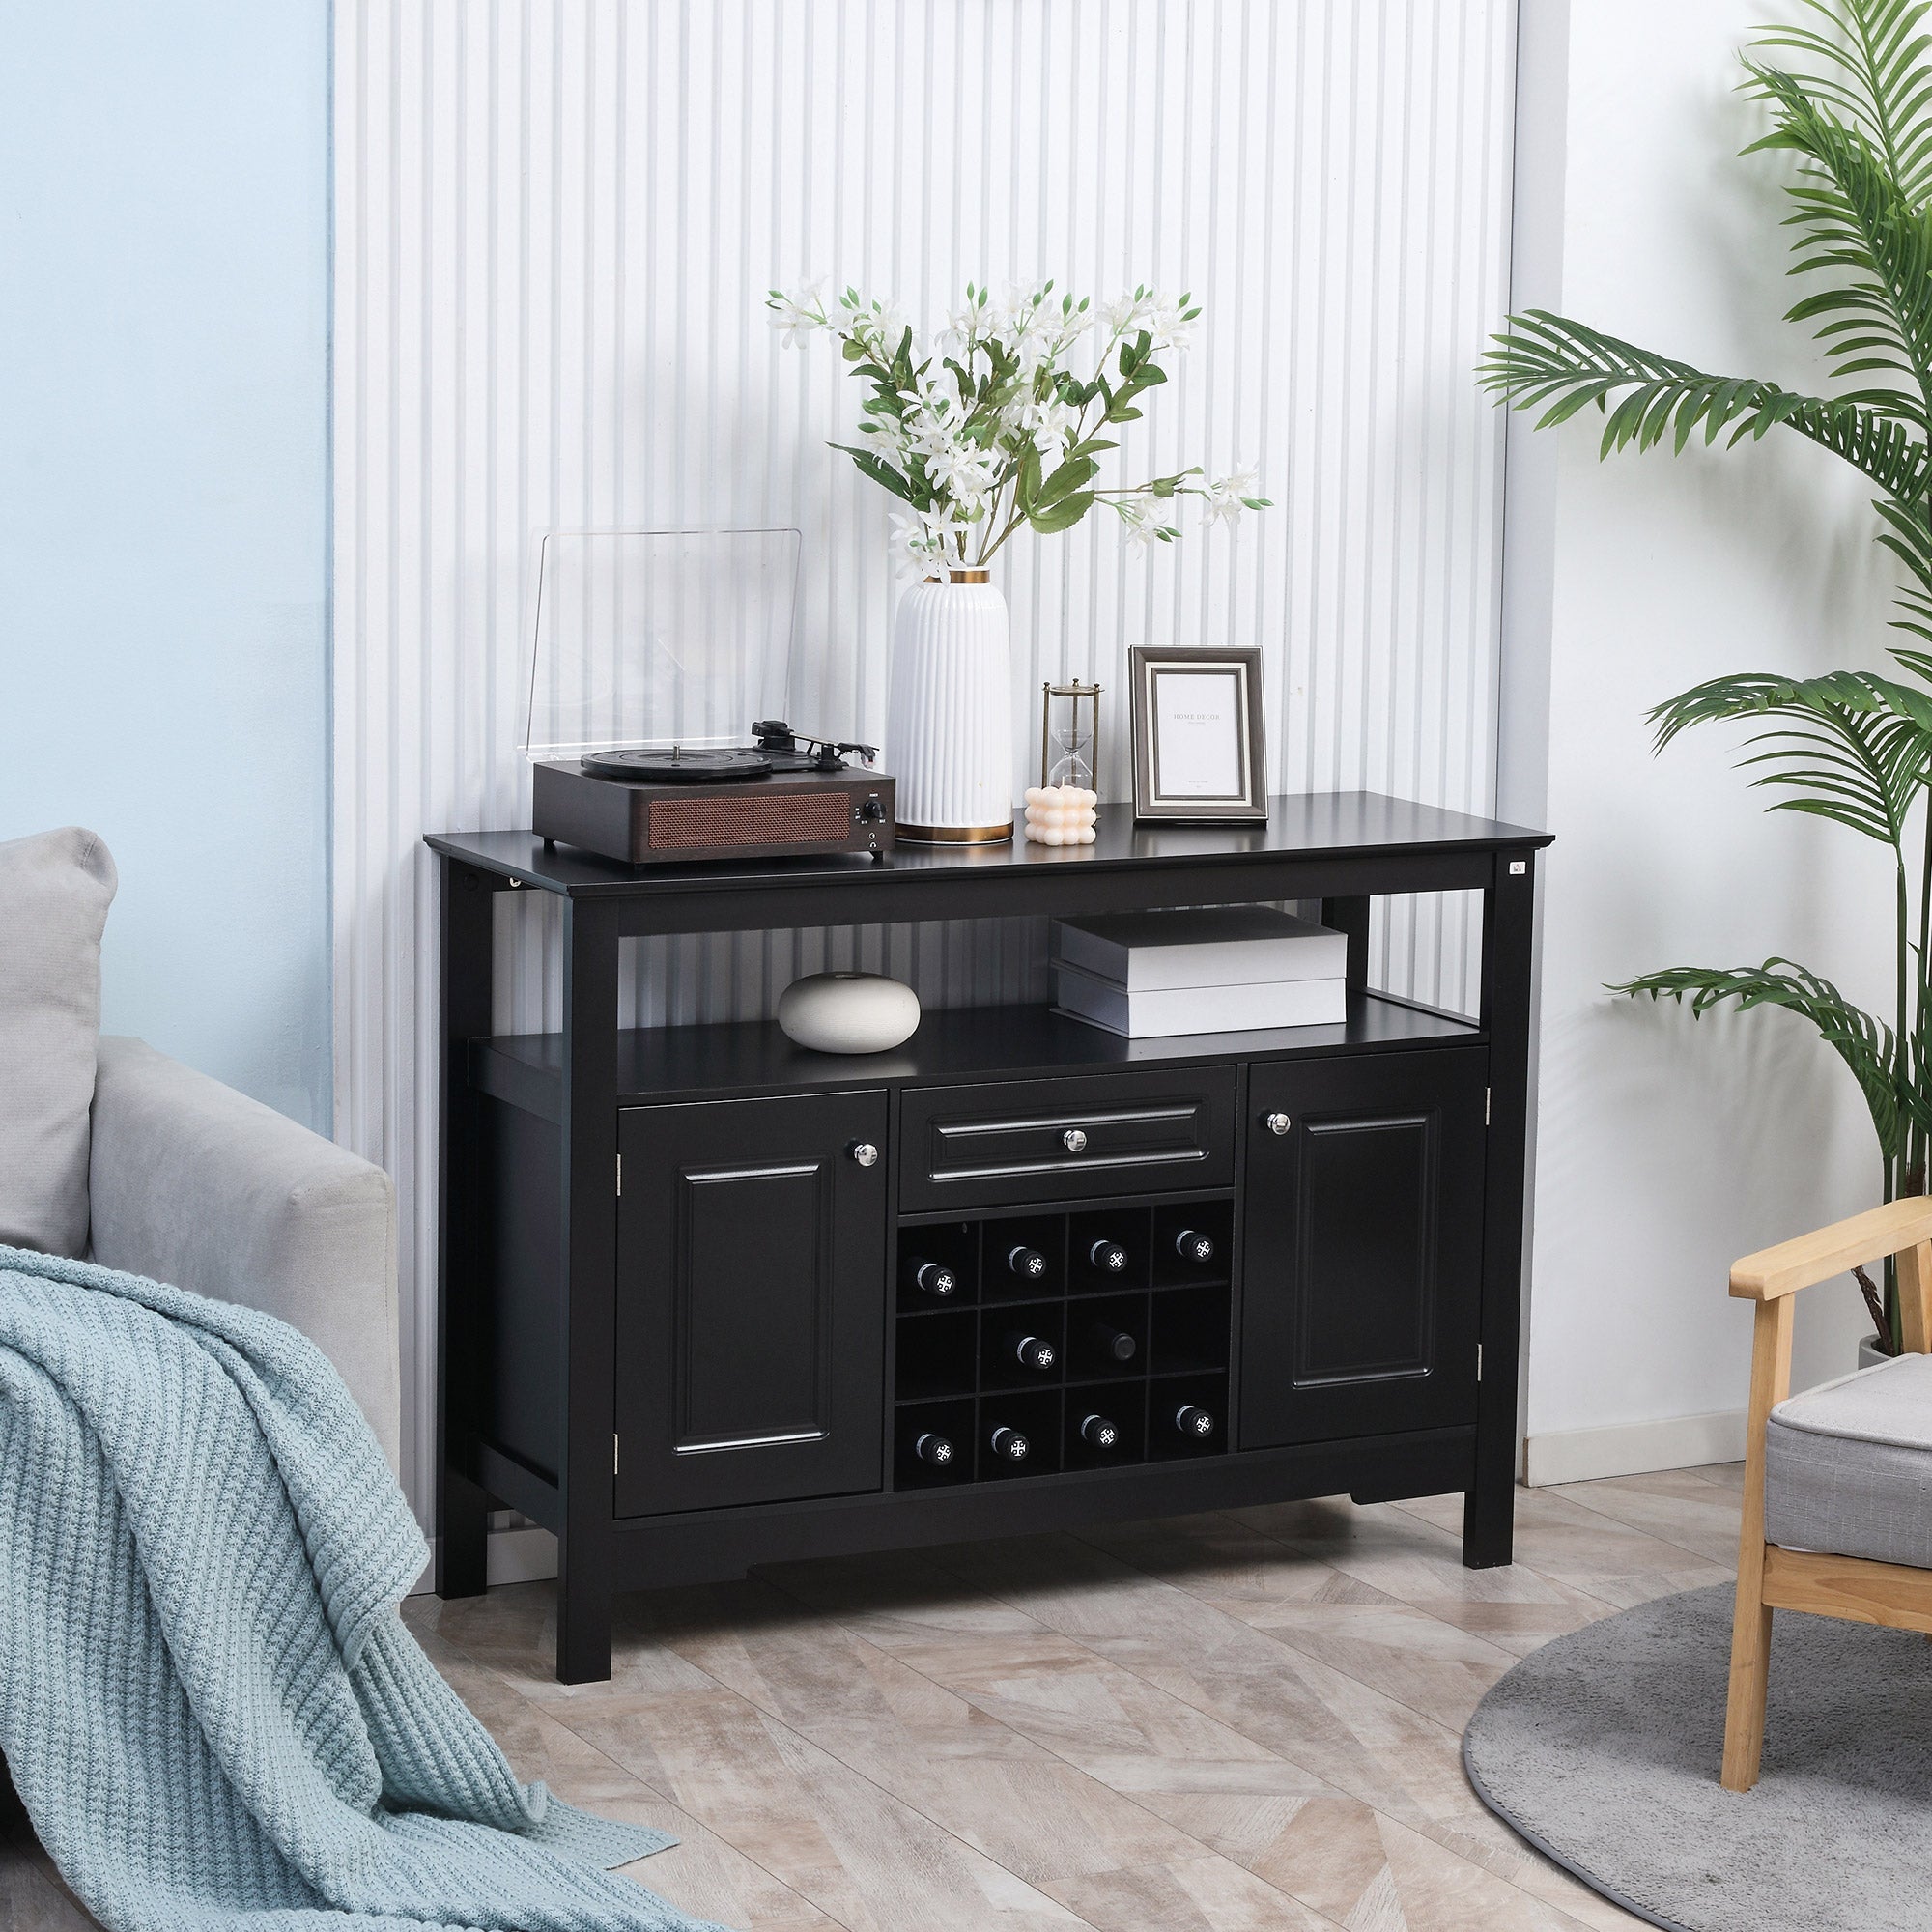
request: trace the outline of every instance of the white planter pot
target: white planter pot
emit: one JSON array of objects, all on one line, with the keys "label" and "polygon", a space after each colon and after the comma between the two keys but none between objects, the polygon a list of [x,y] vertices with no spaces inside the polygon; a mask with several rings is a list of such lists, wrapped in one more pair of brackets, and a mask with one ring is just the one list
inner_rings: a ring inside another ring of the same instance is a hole
[{"label": "white planter pot", "polygon": [[896,781],[896,838],[917,843],[999,843],[1012,838],[1012,774],[1011,674],[1008,606],[984,572],[968,571],[947,583],[922,582],[904,590],[895,621],[885,762]]}]

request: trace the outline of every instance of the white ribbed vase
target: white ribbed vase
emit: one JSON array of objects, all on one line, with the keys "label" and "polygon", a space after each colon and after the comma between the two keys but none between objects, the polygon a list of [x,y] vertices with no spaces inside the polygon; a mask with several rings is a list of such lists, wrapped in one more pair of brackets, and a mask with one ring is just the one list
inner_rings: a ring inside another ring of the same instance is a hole
[{"label": "white ribbed vase", "polygon": [[920,582],[904,590],[895,621],[885,759],[896,781],[896,838],[918,842],[997,843],[1012,838],[1012,742],[1009,630],[1007,601],[982,571],[961,571],[949,582]]}]

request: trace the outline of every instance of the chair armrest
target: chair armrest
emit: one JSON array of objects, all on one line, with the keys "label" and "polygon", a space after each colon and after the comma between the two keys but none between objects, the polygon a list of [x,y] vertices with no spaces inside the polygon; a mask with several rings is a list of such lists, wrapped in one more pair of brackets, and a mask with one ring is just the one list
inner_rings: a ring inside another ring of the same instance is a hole
[{"label": "chair armrest", "polygon": [[1732,1266],[1729,1281],[1730,1295],[1763,1302],[1784,1296],[1858,1266],[1903,1253],[1932,1239],[1932,1198],[1908,1196],[1738,1260]]},{"label": "chair armrest", "polygon": [[93,1259],[102,1264],[274,1315],[301,1330],[328,1355],[360,1406],[394,1468],[400,1450],[400,1381],[393,1187],[384,1172],[272,1110],[162,1055],[138,1039],[102,1037],[99,1043],[90,1175]]}]

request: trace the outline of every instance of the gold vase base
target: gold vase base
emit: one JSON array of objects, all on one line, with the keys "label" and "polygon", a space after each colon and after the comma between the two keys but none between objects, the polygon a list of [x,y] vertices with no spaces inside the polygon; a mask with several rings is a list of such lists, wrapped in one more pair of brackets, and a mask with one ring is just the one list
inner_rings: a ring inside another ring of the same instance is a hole
[{"label": "gold vase base", "polygon": [[980,826],[927,826],[900,822],[895,828],[895,842],[921,844],[959,844],[989,845],[1013,842],[1014,831],[1011,819],[1000,824]]}]

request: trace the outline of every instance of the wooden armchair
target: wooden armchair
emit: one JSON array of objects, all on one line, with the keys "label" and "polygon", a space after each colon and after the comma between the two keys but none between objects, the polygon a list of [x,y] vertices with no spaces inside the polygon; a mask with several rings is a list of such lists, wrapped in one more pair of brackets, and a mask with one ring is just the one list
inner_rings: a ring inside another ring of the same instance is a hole
[{"label": "wooden armchair", "polygon": [[[1730,1294],[1756,1301],[1743,1516],[1721,1782],[1732,1791],[1747,1791],[1757,1781],[1764,1733],[1774,1607],[1932,1634],[1932,1198],[1903,1199],[1737,1261],[1730,1275]],[[1794,1296],[1799,1289],[1896,1255],[1905,1354],[1877,1368],[1789,1399]]]}]

